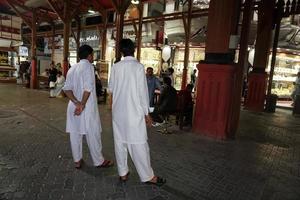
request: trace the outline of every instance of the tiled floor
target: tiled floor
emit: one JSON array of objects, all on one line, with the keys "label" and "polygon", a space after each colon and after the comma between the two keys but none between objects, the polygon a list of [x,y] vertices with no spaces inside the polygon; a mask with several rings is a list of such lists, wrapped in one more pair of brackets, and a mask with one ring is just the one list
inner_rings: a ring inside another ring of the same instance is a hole
[{"label": "tiled floor", "polygon": [[[152,164],[156,174],[167,177],[167,184],[160,188],[140,183],[134,166],[130,164],[131,177],[128,183],[124,184],[119,183],[116,167],[105,169],[96,169],[92,167],[88,150],[85,143],[84,148],[84,157],[88,164],[81,170],[74,170],[68,135],[64,132],[65,124],[66,99],[49,99],[47,93],[35,90],[29,90],[19,86],[0,84],[0,200],[13,199],[32,200],[36,199],[69,200],[77,200],[81,199],[100,200],[108,199],[115,200],[128,199],[145,200],[199,200],[206,199],[210,200],[221,199],[270,199],[274,200],[289,199],[300,199],[300,119],[291,115],[291,111],[278,109],[275,114],[241,111],[240,127],[235,140],[227,141],[218,141],[191,133],[188,128],[180,132],[176,126],[170,127],[174,134],[168,135],[162,135],[157,132],[157,128],[150,128],[148,132]],[[102,137],[103,151],[107,158],[114,159],[113,141],[112,137],[111,116],[109,108],[104,105],[100,105],[100,112],[103,130]]]}]

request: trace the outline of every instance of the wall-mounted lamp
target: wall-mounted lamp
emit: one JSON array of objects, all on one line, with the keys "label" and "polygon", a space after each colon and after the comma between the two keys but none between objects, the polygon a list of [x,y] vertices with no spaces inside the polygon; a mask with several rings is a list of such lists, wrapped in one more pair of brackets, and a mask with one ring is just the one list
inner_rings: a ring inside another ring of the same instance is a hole
[{"label": "wall-mounted lamp", "polygon": [[139,0],[131,0],[131,3],[134,4],[139,4],[140,3]]},{"label": "wall-mounted lamp", "polygon": [[95,14],[96,13],[91,5],[88,9],[88,13],[93,14]]}]

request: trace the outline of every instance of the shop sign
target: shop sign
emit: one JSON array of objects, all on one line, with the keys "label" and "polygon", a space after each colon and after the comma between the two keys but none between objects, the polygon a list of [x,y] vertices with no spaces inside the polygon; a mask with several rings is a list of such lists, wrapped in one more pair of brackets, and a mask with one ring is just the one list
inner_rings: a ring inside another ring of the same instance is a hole
[{"label": "shop sign", "polygon": [[83,38],[81,36],[80,40],[80,44],[81,43],[92,41],[99,41],[99,37],[96,35],[92,35],[94,36],[90,36]]},{"label": "shop sign", "polygon": [[[136,38],[136,33],[133,27],[134,26],[124,26],[123,29],[123,38],[132,39],[130,40],[135,40]],[[142,35],[143,39],[147,38],[148,37],[152,37],[152,29],[150,24],[143,24],[142,31]],[[116,37],[116,29],[111,29],[107,31],[108,37],[108,38],[115,39]]]},{"label": "shop sign", "polygon": [[26,56],[27,58],[28,54],[28,48],[24,46],[19,46],[19,56]]},{"label": "shop sign", "polygon": [[52,41],[52,37],[44,38],[44,54],[51,54],[52,52],[52,45],[53,43],[55,45],[55,49],[59,49],[63,47],[63,40],[61,35],[59,35],[54,37],[54,42]]},{"label": "shop sign", "polygon": [[1,65],[4,66],[8,65],[8,52],[2,51],[0,51],[0,67]]},{"label": "shop sign", "polygon": [[94,30],[85,30],[87,31],[82,31],[81,34],[80,41],[80,45],[86,44],[92,47],[93,48],[99,48],[100,37],[99,36],[98,31]]}]

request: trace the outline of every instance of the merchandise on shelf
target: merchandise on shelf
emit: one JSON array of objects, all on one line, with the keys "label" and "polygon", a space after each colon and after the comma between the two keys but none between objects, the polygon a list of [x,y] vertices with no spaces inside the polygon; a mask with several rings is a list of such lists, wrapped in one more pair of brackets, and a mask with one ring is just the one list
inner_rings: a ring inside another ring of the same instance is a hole
[{"label": "merchandise on shelf", "polygon": [[[272,93],[276,94],[281,98],[290,98],[292,91],[293,93],[294,87],[294,83],[296,79],[297,75],[297,74],[300,70],[300,56],[289,54],[279,53],[281,54],[277,54],[275,66],[274,71],[272,87]],[[270,63],[267,70],[268,73],[270,70]]]}]

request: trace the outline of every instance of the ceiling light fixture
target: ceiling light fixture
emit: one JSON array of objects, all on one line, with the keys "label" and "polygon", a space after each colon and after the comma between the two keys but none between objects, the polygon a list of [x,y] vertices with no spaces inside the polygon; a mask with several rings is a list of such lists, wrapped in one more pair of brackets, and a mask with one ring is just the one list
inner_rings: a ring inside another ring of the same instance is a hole
[{"label": "ceiling light fixture", "polygon": [[140,3],[139,0],[131,0],[131,3],[134,4],[139,4]]},{"label": "ceiling light fixture", "polygon": [[88,13],[93,14],[95,14],[96,13],[91,5],[88,9]]}]

